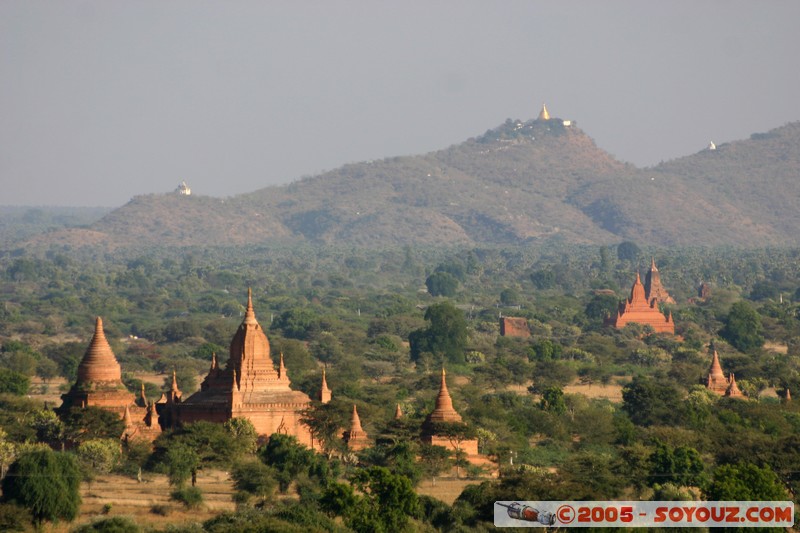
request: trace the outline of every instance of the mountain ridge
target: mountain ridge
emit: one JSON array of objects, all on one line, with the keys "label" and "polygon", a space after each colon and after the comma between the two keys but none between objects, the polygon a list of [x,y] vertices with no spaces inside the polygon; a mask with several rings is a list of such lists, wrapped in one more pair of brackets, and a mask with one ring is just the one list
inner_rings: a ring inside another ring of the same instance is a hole
[{"label": "mountain ridge", "polygon": [[171,194],[138,196],[85,229],[87,240],[82,241],[80,228],[40,235],[27,242],[31,246],[100,244],[127,247],[150,243],[173,246],[256,244],[274,242],[300,242],[359,246],[525,244],[557,240],[575,243],[614,243],[626,239],[660,246],[716,244],[751,246],[800,244],[800,208],[800,122],[790,123],[770,131],[642,169],[619,161],[596,145],[592,138],[574,125],[567,125],[559,119],[519,121],[509,120],[481,135],[431,153],[350,164],[282,186],[271,186],[225,199]]}]

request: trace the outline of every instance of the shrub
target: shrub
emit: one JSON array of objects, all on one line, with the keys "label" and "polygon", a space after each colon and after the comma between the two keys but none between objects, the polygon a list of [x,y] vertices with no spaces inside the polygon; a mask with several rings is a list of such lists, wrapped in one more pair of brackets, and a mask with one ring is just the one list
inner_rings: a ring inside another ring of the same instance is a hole
[{"label": "shrub", "polygon": [[171,493],[171,498],[176,501],[183,503],[188,509],[197,509],[203,504],[203,498],[202,491],[196,487],[185,487],[176,490]]},{"label": "shrub", "polygon": [[161,516],[167,516],[170,514],[171,510],[170,506],[163,504],[155,504],[151,506],[150,511],[153,515],[154,514]]},{"label": "shrub", "polygon": [[74,530],[73,533],[140,533],[141,529],[132,519],[125,517],[113,517],[96,521],[90,524],[84,525]]}]

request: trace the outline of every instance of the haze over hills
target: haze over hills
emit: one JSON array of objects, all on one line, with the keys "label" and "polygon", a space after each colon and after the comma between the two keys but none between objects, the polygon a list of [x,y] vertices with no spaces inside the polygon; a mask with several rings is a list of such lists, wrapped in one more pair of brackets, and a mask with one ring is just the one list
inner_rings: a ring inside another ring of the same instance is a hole
[{"label": "haze over hills", "polygon": [[773,130],[643,170],[620,162],[596,146],[593,140],[575,125],[564,125],[561,119],[521,121],[508,121],[482,135],[436,152],[352,164],[284,186],[274,186],[226,199],[172,194],[138,196],[87,228],[74,228],[43,234],[31,240],[30,245],[112,246],[167,245],[216,245],[300,242],[368,246],[411,244],[432,245],[530,244],[555,240],[573,243],[616,243],[626,239],[649,245],[684,245],[797,246],[800,240],[800,123],[795,122]]}]

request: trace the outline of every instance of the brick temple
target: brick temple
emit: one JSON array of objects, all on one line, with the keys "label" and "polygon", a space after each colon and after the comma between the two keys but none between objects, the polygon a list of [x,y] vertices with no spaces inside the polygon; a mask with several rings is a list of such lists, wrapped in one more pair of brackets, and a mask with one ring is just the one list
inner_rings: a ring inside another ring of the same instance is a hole
[{"label": "brick temple", "polygon": [[[631,289],[630,297],[621,303],[615,316],[609,317],[605,323],[619,329],[630,323],[635,323],[649,326],[657,333],[665,333],[674,334],[674,324],[671,313],[666,316],[659,310],[658,304],[663,295],[649,298],[644,286],[641,281],[640,276],[637,271],[636,279]],[[655,287],[660,287],[660,278],[647,276],[651,281],[651,290]],[[653,279],[657,281],[657,285],[653,284]]]},{"label": "brick temple", "polygon": [[722,369],[717,351],[712,345],[710,349],[712,352],[712,359],[707,377],[701,381],[706,387],[710,391],[720,395],[737,398],[743,397],[743,394],[736,383],[734,374],[730,373],[730,378],[726,378]]},{"label": "brick temple", "polygon": [[[228,361],[223,369],[213,356],[211,367],[202,383],[199,391],[185,399],[181,398],[174,402],[174,419],[170,421],[172,425],[195,422],[202,420],[221,423],[236,417],[247,418],[254,426],[260,437],[268,437],[274,433],[281,433],[293,436],[302,444],[312,447],[312,437],[309,429],[301,420],[303,411],[310,406],[311,400],[305,393],[293,390],[281,355],[277,371],[271,357],[269,341],[255,315],[252,303],[252,294],[248,290],[248,301],[244,319],[231,341]],[[171,411],[165,407],[164,413]]]}]

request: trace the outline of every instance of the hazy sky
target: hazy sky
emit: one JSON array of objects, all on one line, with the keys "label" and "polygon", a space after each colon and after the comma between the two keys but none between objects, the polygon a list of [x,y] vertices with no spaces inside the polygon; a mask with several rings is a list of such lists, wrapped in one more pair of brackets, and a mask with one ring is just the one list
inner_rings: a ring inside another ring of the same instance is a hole
[{"label": "hazy sky", "polygon": [[0,4],[0,205],[122,205],[135,195],[172,190],[184,179],[198,195],[228,196],[290,181],[350,162],[434,151],[483,133],[508,118],[535,119],[543,101],[554,116],[572,119],[603,148],[622,160],[645,166],[698,151],[709,143],[735,140],[800,119],[800,1],[468,1],[89,1],[49,2],[2,0]]}]

